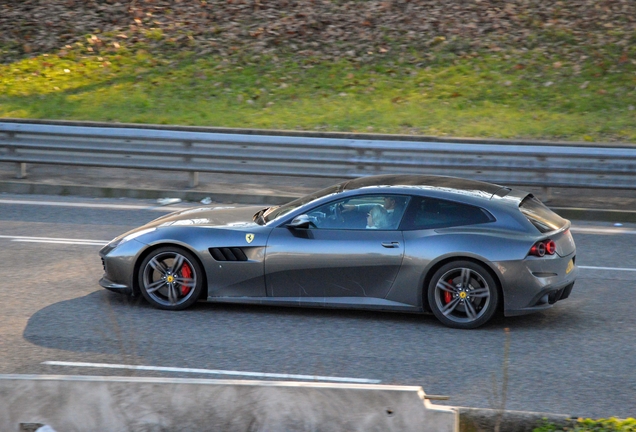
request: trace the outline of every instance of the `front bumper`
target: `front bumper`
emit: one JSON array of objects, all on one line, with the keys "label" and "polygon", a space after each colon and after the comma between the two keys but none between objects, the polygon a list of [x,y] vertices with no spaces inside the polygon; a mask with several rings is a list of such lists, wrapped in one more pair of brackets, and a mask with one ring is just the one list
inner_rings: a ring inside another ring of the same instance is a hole
[{"label": "front bumper", "polygon": [[104,271],[104,275],[99,281],[100,286],[114,292],[126,294],[135,294],[134,281],[134,266],[138,255],[143,249],[145,245],[133,239],[114,248],[106,245],[99,253],[101,258]]},{"label": "front bumper", "polygon": [[99,281],[100,286],[114,292],[125,294],[129,295],[133,293],[133,289],[127,285],[121,284],[116,283],[111,281],[105,277],[102,277]]}]

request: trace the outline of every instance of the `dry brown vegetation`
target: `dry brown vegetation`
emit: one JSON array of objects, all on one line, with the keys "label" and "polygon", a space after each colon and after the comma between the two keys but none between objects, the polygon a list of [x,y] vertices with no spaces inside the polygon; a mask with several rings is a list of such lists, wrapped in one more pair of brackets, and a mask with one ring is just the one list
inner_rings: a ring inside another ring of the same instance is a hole
[{"label": "dry brown vegetation", "polygon": [[538,46],[565,59],[580,56],[582,47],[601,53],[608,47],[627,50],[636,43],[636,0],[572,0],[564,1],[542,0],[368,0],[211,0],[207,1],[173,0],[82,1],[75,0],[6,0],[0,4],[0,55],[5,62],[27,55],[57,50],[79,42],[95,51],[114,50],[123,45],[142,42],[150,49],[187,48],[200,54],[231,55],[235,52],[274,53],[280,50],[325,60],[344,58],[368,60],[374,56],[417,52],[421,57],[434,45],[443,44],[456,54],[467,55],[477,50],[533,49]]}]

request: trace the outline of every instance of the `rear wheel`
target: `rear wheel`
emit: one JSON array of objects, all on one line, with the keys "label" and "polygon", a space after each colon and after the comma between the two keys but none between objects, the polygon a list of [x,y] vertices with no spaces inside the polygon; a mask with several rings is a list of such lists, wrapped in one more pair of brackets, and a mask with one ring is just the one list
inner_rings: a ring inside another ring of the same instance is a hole
[{"label": "rear wheel", "polygon": [[192,254],[180,248],[172,247],[164,247],[153,251],[144,259],[140,267],[138,276],[140,291],[147,301],[157,308],[169,310],[182,310],[192,305],[198,300],[203,284],[203,272],[200,266]]},{"label": "rear wheel", "polygon": [[444,325],[455,328],[470,329],[479,327],[489,321],[495,313],[499,299],[499,294],[495,280],[483,266],[470,261],[455,261],[446,264],[436,271],[432,278],[428,288],[428,303],[433,313]]}]

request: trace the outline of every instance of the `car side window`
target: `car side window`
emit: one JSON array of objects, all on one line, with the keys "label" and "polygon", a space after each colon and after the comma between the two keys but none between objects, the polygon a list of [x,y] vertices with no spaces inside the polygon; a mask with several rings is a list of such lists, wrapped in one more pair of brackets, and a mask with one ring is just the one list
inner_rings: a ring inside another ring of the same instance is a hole
[{"label": "car side window", "polygon": [[312,229],[365,230],[369,229],[386,230],[397,230],[409,202],[410,197],[398,195],[367,195],[351,197],[329,203],[312,210],[308,214],[312,222]]},{"label": "car side window", "polygon": [[486,210],[476,206],[428,197],[413,197],[404,217],[400,229],[403,230],[417,230],[441,228],[459,226],[480,224],[495,221],[494,217]]}]

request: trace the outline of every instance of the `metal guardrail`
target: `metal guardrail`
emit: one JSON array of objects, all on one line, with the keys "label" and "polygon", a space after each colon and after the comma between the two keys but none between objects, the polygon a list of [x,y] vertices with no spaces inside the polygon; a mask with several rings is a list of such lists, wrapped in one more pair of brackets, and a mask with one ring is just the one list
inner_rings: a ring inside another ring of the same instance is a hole
[{"label": "metal guardrail", "polygon": [[357,139],[205,132],[126,127],[69,126],[7,122],[0,122],[0,162],[17,163],[17,178],[26,178],[28,163],[181,171],[190,173],[190,187],[198,186],[198,172],[349,178],[380,174],[431,174],[456,176],[510,185],[528,185],[546,187],[561,187],[636,188],[636,147],[602,145],[597,146],[557,145],[530,143],[496,143],[409,141],[378,139]]}]

